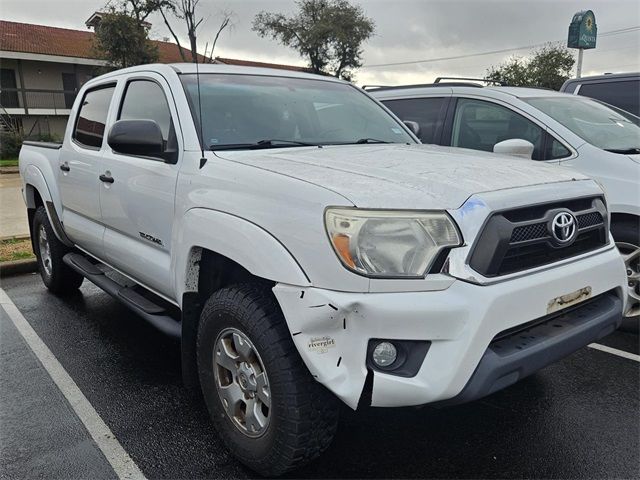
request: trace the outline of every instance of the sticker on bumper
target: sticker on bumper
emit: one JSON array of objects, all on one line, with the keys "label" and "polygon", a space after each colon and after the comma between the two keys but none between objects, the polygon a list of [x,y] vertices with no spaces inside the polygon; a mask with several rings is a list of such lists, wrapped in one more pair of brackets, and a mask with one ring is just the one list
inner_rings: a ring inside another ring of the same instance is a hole
[{"label": "sticker on bumper", "polygon": [[320,354],[327,353],[330,348],[334,348],[336,344],[334,339],[327,336],[321,337],[314,337],[309,340],[308,345],[308,349],[315,352]]}]

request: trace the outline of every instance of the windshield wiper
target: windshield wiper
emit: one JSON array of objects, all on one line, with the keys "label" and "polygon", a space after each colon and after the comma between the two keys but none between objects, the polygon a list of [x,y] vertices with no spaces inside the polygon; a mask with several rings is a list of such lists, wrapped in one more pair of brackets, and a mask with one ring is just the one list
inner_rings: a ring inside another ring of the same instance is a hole
[{"label": "windshield wiper", "polygon": [[393,142],[386,141],[373,138],[362,138],[354,142],[356,144],[369,144],[384,143],[384,144],[388,143],[392,143]]},{"label": "windshield wiper", "polygon": [[626,155],[633,154],[640,154],[640,147],[631,147],[633,148],[621,149],[605,149],[605,151],[618,154],[628,154]]},{"label": "windshield wiper", "polygon": [[214,144],[209,146],[209,149],[213,151],[219,150],[250,149],[275,148],[285,147],[306,146],[319,146],[318,144],[293,140],[273,139],[266,139],[253,143],[223,144],[218,145]]},{"label": "windshield wiper", "polygon": [[275,146],[276,142],[277,144],[283,143],[294,146],[319,146],[318,144],[314,143],[305,142],[292,140],[274,139],[264,139],[266,140],[261,140],[256,143],[256,145],[267,146]]}]

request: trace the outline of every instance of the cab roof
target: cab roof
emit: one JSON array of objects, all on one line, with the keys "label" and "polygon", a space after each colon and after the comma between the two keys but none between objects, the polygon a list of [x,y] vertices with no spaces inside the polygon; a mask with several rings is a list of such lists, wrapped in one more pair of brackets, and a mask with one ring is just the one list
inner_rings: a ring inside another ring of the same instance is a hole
[{"label": "cab roof", "polygon": [[309,79],[321,80],[340,83],[349,83],[331,76],[320,75],[296,71],[261,67],[240,66],[220,64],[201,64],[187,63],[175,63],[173,64],[153,64],[141,65],[118,70],[106,74],[98,78],[104,78],[126,74],[147,71],[152,71],[160,73],[166,73],[173,72],[179,74],[210,74],[214,73],[221,74],[254,75]]}]

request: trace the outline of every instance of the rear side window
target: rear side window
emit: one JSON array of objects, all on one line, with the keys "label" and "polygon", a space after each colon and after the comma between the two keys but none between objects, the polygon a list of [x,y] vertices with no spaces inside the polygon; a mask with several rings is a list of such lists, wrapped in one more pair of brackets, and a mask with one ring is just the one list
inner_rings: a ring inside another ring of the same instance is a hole
[{"label": "rear side window", "polygon": [[560,142],[556,139],[551,136],[550,135],[547,141],[546,150],[544,158],[546,160],[562,159],[570,156],[571,152]]},{"label": "rear side window", "polygon": [[640,117],[640,80],[627,80],[625,81],[611,81],[599,83],[589,83],[583,84],[578,92],[579,95],[590,97],[611,105],[618,107],[635,115]]},{"label": "rear side window", "polygon": [[127,86],[122,103],[118,120],[153,120],[159,125],[166,146],[167,142],[174,139],[172,124],[170,110],[164,93],[162,89],[157,83],[147,80],[132,80]]},{"label": "rear side window", "polygon": [[73,138],[82,145],[93,148],[100,148],[102,144],[109,107],[115,89],[115,85],[88,91],[85,95],[81,104],[73,134]]},{"label": "rear side window", "polygon": [[439,138],[436,137],[442,126],[444,119],[446,107],[445,98],[417,98],[415,99],[404,99],[384,101],[383,103],[402,121],[412,121],[418,123],[420,128],[419,137],[422,143],[439,143]]}]

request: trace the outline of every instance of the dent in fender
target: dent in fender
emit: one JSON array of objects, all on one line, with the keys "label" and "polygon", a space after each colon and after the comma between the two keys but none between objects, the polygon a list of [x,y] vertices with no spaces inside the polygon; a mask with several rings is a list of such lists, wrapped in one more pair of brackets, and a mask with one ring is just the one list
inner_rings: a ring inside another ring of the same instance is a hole
[{"label": "dent in fender", "polygon": [[350,407],[356,409],[362,392],[367,374],[365,363],[367,342],[357,341],[362,339],[362,334],[358,331],[358,325],[363,324],[364,316],[359,310],[359,302],[347,301],[339,303],[334,300],[330,302],[318,290],[279,284],[272,289],[282,309],[295,345],[305,364],[316,380],[324,385]]}]

